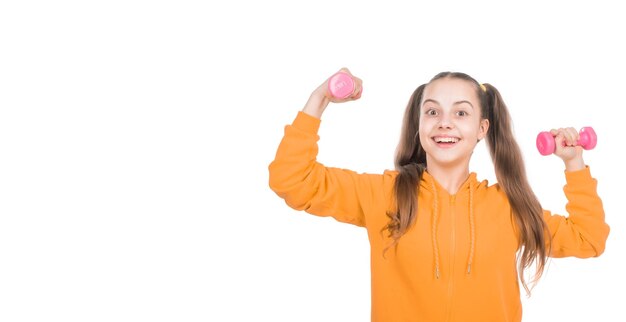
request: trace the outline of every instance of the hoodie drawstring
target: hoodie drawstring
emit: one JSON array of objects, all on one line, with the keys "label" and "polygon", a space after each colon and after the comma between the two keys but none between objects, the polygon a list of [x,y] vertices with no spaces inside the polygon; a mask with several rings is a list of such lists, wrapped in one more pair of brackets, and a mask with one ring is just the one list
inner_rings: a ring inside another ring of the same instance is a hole
[{"label": "hoodie drawstring", "polygon": [[474,211],[474,204],[473,206],[474,193],[473,182],[470,181],[469,190],[469,212],[470,234],[470,252],[467,267],[467,274],[471,274],[471,268],[473,260],[475,247],[475,234]]},{"label": "hoodie drawstring", "polygon": [[440,276],[439,263],[439,254],[437,236],[438,211],[438,196],[437,189],[433,180],[431,183],[434,195],[433,215],[432,218],[432,231],[433,245],[433,249],[435,260],[435,276],[438,280]]},{"label": "hoodie drawstring", "polygon": [[[431,181],[431,185],[434,196],[434,200],[432,218],[432,237],[433,249],[435,264],[435,276],[438,280],[440,276],[440,261],[437,235],[438,217],[439,213],[438,204],[438,192],[434,181]],[[469,214],[470,236],[470,247],[467,265],[467,274],[470,274],[475,251],[475,229],[474,206],[474,183],[470,180],[469,189]]]}]

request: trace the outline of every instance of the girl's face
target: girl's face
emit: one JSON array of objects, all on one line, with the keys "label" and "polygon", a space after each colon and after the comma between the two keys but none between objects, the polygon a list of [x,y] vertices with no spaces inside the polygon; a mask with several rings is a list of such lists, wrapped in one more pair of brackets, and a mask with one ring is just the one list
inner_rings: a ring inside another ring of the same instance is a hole
[{"label": "girl's face", "polygon": [[479,98],[476,93],[476,85],[468,81],[455,78],[442,78],[432,82],[425,87],[421,104],[419,127],[419,136],[421,144],[426,153],[428,165],[437,165],[445,167],[460,166],[469,167],[470,158],[477,142],[485,137],[489,124],[488,120],[482,118]]}]

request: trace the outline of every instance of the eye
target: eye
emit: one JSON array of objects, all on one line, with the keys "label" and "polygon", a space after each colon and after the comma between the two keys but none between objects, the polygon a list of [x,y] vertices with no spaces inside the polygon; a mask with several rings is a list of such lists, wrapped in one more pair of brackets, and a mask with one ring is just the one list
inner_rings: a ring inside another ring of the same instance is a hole
[{"label": "eye", "polygon": [[469,114],[468,112],[461,110],[462,111],[458,111],[457,114],[459,116],[468,116]]},{"label": "eye", "polygon": [[438,112],[434,109],[428,109],[425,114],[429,116],[434,116],[438,115]]}]

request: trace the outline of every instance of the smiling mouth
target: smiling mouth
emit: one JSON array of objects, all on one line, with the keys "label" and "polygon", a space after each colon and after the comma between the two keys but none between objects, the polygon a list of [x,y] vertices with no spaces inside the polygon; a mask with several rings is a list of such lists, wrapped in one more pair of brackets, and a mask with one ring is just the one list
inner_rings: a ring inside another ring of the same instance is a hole
[{"label": "smiling mouth", "polygon": [[456,137],[452,137],[444,136],[446,137],[438,136],[432,138],[438,148],[447,149],[454,147],[460,140],[460,138]]},{"label": "smiling mouth", "polygon": [[448,145],[456,143],[460,141],[460,138],[454,137],[434,137],[432,138],[436,143],[441,144],[446,144]]}]

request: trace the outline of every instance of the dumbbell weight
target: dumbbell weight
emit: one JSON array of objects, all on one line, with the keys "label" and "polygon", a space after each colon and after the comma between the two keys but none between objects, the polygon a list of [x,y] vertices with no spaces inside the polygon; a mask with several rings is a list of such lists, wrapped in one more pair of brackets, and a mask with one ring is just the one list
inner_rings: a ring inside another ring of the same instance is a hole
[{"label": "dumbbell weight", "polygon": [[334,97],[339,99],[343,99],[347,98],[352,95],[355,89],[355,83],[352,77],[348,74],[344,72],[338,72],[330,77],[328,81],[328,87],[330,94]]},{"label": "dumbbell weight", "polygon": [[[555,139],[549,131],[543,131],[538,134],[536,141],[536,145],[539,152],[544,156],[552,154],[556,151],[556,146]],[[583,127],[579,132],[579,139],[576,144],[582,147],[586,150],[591,150],[596,146],[597,142],[597,137],[595,131],[590,127]]]}]

